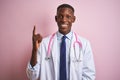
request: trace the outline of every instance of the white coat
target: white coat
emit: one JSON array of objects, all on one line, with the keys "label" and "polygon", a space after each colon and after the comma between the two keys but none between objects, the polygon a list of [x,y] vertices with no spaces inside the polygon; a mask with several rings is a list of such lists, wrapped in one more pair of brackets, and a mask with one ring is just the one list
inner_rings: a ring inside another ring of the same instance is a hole
[{"label": "white coat", "polygon": [[[55,33],[55,37],[54,35],[51,47],[51,59],[47,60],[45,59],[47,55],[48,45],[49,42],[52,35],[48,37],[43,39],[41,43],[40,47],[38,51],[38,56],[37,61],[38,61],[36,65],[32,68],[30,64],[28,64],[27,71],[28,78],[31,80],[59,80],[58,75],[59,65],[58,60],[59,62],[58,58],[59,60],[58,56],[59,57],[57,53],[58,53],[57,46],[57,37]],[[76,40],[75,36],[73,33],[72,43],[71,41],[70,56],[70,72],[69,79],[72,80],[95,80],[95,70],[93,56],[91,48],[89,41],[77,35],[78,40],[81,42],[82,46],[82,48],[78,47],[80,46],[76,46],[77,48],[75,49],[80,49],[80,53],[79,50],[76,50],[76,57],[75,56],[74,47],[73,49],[73,44]],[[74,58],[77,58],[78,59],[79,54],[81,54],[80,56],[80,60],[82,60],[78,62],[74,60],[76,59]]]}]

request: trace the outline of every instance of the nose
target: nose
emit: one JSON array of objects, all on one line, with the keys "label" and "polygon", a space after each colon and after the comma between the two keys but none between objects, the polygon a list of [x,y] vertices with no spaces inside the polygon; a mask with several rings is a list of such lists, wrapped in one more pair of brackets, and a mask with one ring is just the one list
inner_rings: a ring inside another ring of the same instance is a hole
[{"label": "nose", "polygon": [[66,22],[67,20],[68,19],[64,16],[62,19],[63,22]]}]

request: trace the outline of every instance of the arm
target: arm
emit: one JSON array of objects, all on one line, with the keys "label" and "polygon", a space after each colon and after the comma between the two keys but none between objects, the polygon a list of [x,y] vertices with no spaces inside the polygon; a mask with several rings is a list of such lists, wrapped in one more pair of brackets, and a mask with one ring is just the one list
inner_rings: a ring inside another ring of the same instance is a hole
[{"label": "arm", "polygon": [[85,47],[84,54],[83,67],[82,80],[95,80],[95,68],[94,63],[92,50],[89,42],[87,42]]},{"label": "arm", "polygon": [[38,78],[39,74],[40,66],[39,61],[40,63],[39,59],[40,57],[39,53],[40,55],[38,48],[40,44],[41,40],[42,42],[42,36],[41,38],[40,34],[35,34],[35,26],[34,26],[32,38],[33,49],[32,50],[32,54],[31,58],[30,63],[28,63],[27,71],[27,75],[30,80],[34,80]]}]

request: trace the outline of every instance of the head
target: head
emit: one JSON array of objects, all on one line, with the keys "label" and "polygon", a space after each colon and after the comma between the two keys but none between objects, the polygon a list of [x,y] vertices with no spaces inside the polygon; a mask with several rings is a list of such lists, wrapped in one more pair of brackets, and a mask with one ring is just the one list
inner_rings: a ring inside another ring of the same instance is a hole
[{"label": "head", "polygon": [[58,5],[57,11],[57,15],[56,13],[55,19],[57,23],[59,32],[63,34],[64,35],[65,35],[71,31],[72,24],[75,20],[74,11],[74,9],[71,5],[67,4],[63,4],[59,6]]}]

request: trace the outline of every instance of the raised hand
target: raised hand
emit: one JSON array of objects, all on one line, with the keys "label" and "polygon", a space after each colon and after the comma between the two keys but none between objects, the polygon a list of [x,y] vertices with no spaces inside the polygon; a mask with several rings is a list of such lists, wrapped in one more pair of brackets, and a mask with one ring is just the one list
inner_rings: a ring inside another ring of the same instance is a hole
[{"label": "raised hand", "polygon": [[36,26],[34,26],[33,31],[32,40],[33,44],[33,48],[36,49],[38,49],[39,45],[42,40],[42,36],[40,34],[36,34]]},{"label": "raised hand", "polygon": [[36,27],[35,25],[33,29],[32,42],[33,46],[31,59],[30,62],[31,66],[33,67],[37,62],[37,51],[41,41],[42,41],[42,36],[40,34],[36,34]]}]

